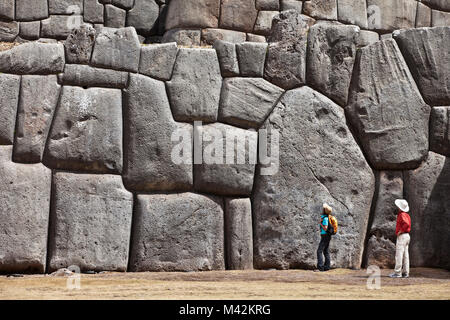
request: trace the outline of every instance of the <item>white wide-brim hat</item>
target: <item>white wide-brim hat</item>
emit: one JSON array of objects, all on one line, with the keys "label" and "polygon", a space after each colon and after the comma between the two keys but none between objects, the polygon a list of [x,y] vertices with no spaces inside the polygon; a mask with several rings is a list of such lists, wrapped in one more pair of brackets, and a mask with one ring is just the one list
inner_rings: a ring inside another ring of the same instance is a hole
[{"label": "white wide-brim hat", "polygon": [[395,205],[401,210],[404,212],[409,212],[409,206],[407,201],[403,199],[396,199],[395,201]]}]

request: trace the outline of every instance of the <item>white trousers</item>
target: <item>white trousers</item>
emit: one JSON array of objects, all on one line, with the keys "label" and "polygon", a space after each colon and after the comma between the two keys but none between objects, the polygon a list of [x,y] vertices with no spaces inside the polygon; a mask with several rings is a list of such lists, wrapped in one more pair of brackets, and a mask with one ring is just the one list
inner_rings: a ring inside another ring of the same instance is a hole
[{"label": "white trousers", "polygon": [[398,275],[404,274],[409,275],[409,252],[408,252],[410,240],[410,235],[407,233],[403,233],[398,236],[396,241],[396,245],[395,266],[394,272]]}]

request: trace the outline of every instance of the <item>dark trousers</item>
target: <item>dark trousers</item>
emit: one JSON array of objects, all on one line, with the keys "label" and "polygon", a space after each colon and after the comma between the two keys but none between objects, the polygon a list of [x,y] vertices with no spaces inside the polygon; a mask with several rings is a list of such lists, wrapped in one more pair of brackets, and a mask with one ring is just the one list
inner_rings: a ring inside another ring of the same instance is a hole
[{"label": "dark trousers", "polygon": [[[331,239],[331,235],[327,234],[323,235],[321,235],[321,240],[319,244],[319,246],[317,250],[317,262],[318,260],[317,268],[320,270],[329,270],[330,268],[329,244]],[[323,254],[325,257],[325,263],[324,265],[323,258]]]}]

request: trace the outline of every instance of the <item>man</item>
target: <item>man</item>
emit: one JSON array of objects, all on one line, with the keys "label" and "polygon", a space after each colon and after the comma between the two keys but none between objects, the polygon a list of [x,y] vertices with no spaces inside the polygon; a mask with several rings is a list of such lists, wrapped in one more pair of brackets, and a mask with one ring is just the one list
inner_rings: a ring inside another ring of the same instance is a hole
[{"label": "man", "polygon": [[394,201],[398,209],[398,212],[396,228],[396,237],[397,235],[396,245],[395,268],[393,273],[389,275],[392,278],[409,278],[409,255],[408,248],[409,250],[410,237],[409,233],[411,229],[411,219],[409,213],[409,206],[407,201],[403,199],[398,199]]},{"label": "man", "polygon": [[[330,270],[330,264],[329,245],[331,238],[331,234],[327,233],[329,222],[329,216],[332,212],[332,209],[326,202],[323,206],[323,212],[321,213],[320,230],[321,239],[317,251],[317,258],[318,262],[316,271],[326,271]],[[324,265],[323,258],[323,254],[325,257],[325,263]]]}]

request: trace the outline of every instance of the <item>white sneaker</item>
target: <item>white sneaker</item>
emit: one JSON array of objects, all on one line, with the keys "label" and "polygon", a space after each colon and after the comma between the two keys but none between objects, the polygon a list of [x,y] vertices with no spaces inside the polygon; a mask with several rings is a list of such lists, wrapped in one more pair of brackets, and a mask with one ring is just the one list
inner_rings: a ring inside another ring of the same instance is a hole
[{"label": "white sneaker", "polygon": [[388,276],[391,278],[400,278],[403,276],[395,273],[393,273]]}]

